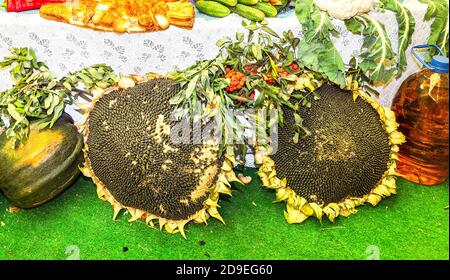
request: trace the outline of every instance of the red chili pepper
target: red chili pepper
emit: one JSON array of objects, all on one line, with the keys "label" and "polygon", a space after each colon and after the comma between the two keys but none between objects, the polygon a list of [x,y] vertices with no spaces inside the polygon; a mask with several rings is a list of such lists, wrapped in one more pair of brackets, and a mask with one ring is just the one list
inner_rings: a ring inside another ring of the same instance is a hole
[{"label": "red chili pepper", "polygon": [[299,64],[293,63],[289,65],[289,68],[294,71],[298,72],[300,69],[301,68],[297,65]]},{"label": "red chili pepper", "polygon": [[6,8],[7,12],[20,12],[30,10],[39,9],[42,5],[52,3],[62,3],[67,1],[65,0],[6,0]]},{"label": "red chili pepper", "polygon": [[18,0],[7,0],[7,12],[19,12],[23,11],[36,9],[40,8],[42,4],[42,0],[37,1],[33,0],[26,0],[22,1]]}]

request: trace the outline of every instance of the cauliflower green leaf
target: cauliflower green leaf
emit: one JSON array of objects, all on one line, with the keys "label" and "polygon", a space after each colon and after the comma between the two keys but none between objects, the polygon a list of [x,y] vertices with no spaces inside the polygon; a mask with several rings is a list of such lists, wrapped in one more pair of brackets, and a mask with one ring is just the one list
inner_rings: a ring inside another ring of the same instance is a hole
[{"label": "cauliflower green leaf", "polygon": [[360,34],[364,36],[361,54],[359,54],[358,65],[369,78],[373,84],[380,84],[387,85],[392,79],[395,72],[395,64],[396,56],[389,38],[386,32],[384,25],[369,15],[366,14],[353,17],[353,18],[345,20],[345,24],[348,30],[355,34]]},{"label": "cauliflower green leaf", "polygon": [[431,26],[431,31],[430,35],[428,39],[428,43],[438,45],[444,53],[448,56],[449,52],[449,5],[448,0],[419,0],[420,2],[428,5],[427,11],[423,20],[427,21],[434,20]]},{"label": "cauliflower green leaf", "polygon": [[298,50],[299,61],[306,67],[316,72],[322,73],[331,81],[338,85],[342,88],[345,87],[345,75],[346,67],[339,53],[334,46],[331,40],[331,36],[337,36],[338,33],[331,21],[329,15],[325,12],[321,11],[317,8],[312,0],[297,0],[295,10],[299,21],[302,26],[302,33],[304,37],[299,43]]},{"label": "cauliflower green leaf", "polygon": [[380,1],[384,4],[384,8],[393,12],[396,14],[396,18],[398,25],[398,46],[397,53],[398,57],[397,64],[397,69],[396,78],[400,78],[403,73],[407,67],[406,50],[411,43],[412,35],[415,29],[415,20],[409,9],[404,6],[397,0],[384,0]]}]

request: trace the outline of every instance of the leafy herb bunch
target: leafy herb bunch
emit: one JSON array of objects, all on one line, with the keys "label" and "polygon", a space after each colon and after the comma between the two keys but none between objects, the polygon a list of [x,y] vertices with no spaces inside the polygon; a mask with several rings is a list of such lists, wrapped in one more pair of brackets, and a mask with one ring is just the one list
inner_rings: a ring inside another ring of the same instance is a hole
[{"label": "leafy herb bunch", "polygon": [[78,96],[85,98],[89,90],[95,87],[105,88],[110,86],[117,82],[118,78],[110,67],[103,64],[98,64],[70,74],[66,77],[58,79],[43,62],[37,60],[35,52],[31,49],[25,48],[12,48],[10,56],[5,57],[3,61],[0,61],[0,69],[9,69],[10,76],[13,82],[12,88],[0,93],[0,127],[5,126],[2,117],[8,120],[9,125],[5,133],[8,138],[14,138],[14,147],[25,143],[28,138],[30,129],[30,120],[37,120],[37,129],[43,129],[51,126],[57,121],[64,111],[66,105],[72,104]]},{"label": "leafy herb bunch", "polygon": [[[280,36],[267,26],[267,22],[255,23],[247,23],[243,20],[242,25],[249,31],[247,36],[242,33],[237,33],[234,40],[228,37],[218,41],[219,53],[214,59],[200,61],[185,70],[175,72],[170,76],[183,87],[180,92],[171,99],[171,103],[176,106],[175,116],[178,120],[187,116],[196,118],[215,117],[222,129],[220,145],[220,151],[223,152],[232,137],[242,137],[243,133],[236,132],[245,129],[245,125],[230,115],[228,109],[233,108],[263,108],[276,109],[278,113],[278,123],[283,124],[283,112],[281,108],[284,105],[295,111],[301,106],[311,107],[311,98],[318,98],[313,91],[322,84],[324,76],[305,68],[301,69],[297,60],[296,50],[300,40],[290,31],[285,32]],[[296,123],[294,140],[298,141],[300,135],[310,133],[303,125],[301,117],[295,112]],[[199,104],[206,104],[200,115],[197,108]],[[227,129],[232,127],[234,131]]]}]

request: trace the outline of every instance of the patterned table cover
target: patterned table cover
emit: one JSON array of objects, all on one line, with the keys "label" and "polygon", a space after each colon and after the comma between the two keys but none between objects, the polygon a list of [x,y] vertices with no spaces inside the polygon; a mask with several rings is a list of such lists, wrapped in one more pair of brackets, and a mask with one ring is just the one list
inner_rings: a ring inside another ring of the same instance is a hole
[{"label": "patterned table cover", "polygon": [[[224,18],[214,18],[196,13],[196,21],[193,30],[187,30],[172,26],[166,31],[135,34],[121,34],[101,32],[43,19],[35,11],[26,13],[0,13],[0,57],[7,55],[9,47],[16,46],[31,47],[35,49],[39,59],[43,60],[49,65],[50,69],[60,76],[67,72],[76,70],[96,63],[105,63],[111,66],[118,72],[123,74],[154,72],[163,74],[177,67],[181,69],[191,65],[197,60],[213,58],[217,53],[216,41],[226,36],[233,36],[236,32],[245,31],[241,25],[242,18],[234,14]],[[348,32],[342,21],[333,20],[342,36],[334,40],[335,45],[346,62],[361,49],[362,37]],[[426,11],[426,5],[420,3],[416,0],[407,0],[403,3],[410,9],[416,20],[416,26],[411,45],[420,44],[426,42],[430,31],[430,22],[424,22],[423,18]],[[402,81],[411,74],[418,70],[418,66],[408,51],[408,68],[401,78],[392,82],[385,88],[381,88],[380,102],[385,106],[390,106],[392,100]],[[300,36],[300,25],[292,9],[277,18],[268,18],[269,26],[279,33],[289,29]],[[384,23],[395,50],[397,49],[397,24],[394,14],[387,10],[385,13],[371,12],[374,17]],[[0,91],[10,87],[10,80],[6,71],[0,71]]]}]

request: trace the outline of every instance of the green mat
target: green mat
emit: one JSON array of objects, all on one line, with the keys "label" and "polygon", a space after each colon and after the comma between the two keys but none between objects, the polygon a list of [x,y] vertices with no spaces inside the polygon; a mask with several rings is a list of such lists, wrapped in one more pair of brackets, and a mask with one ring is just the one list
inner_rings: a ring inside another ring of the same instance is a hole
[{"label": "green mat", "polygon": [[[334,223],[325,220],[322,225],[316,219],[310,219],[300,225],[289,225],[283,218],[284,204],[273,203],[275,193],[258,187],[259,181],[255,179],[249,186],[236,186],[232,199],[221,202],[221,213],[227,224],[211,219],[208,225],[190,224],[187,228],[188,240],[150,228],[142,222],[127,223],[128,215],[119,215],[118,221],[112,221],[112,209],[109,203],[98,200],[93,183],[81,177],[75,185],[49,204],[32,210],[21,210],[16,213],[8,211],[10,203],[0,195],[0,259],[143,259],[301,259],[449,259],[449,225],[448,206],[449,202],[448,181],[440,186],[426,187],[399,180],[399,194],[383,200],[378,207],[364,206],[359,208],[359,214],[345,218],[340,218]],[[255,176],[254,170],[248,169],[245,173]]]}]

